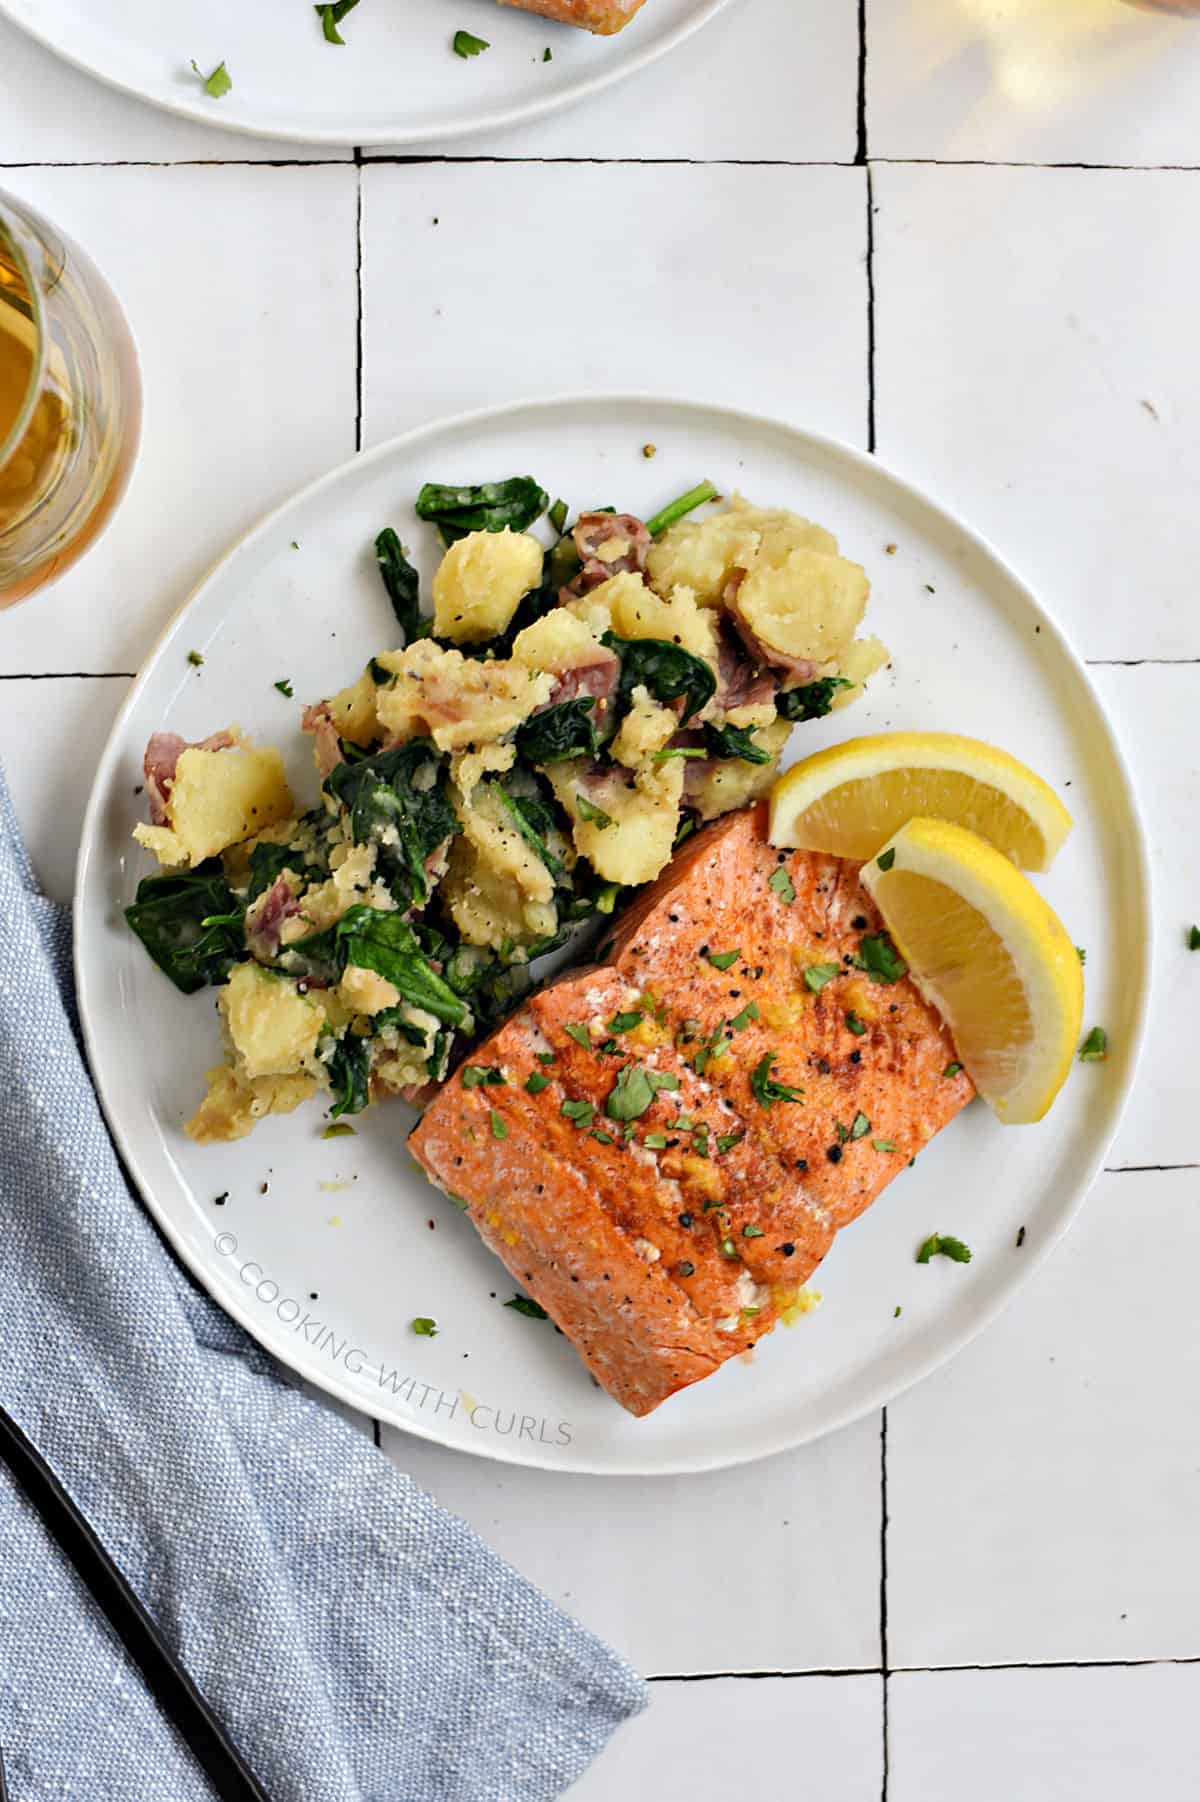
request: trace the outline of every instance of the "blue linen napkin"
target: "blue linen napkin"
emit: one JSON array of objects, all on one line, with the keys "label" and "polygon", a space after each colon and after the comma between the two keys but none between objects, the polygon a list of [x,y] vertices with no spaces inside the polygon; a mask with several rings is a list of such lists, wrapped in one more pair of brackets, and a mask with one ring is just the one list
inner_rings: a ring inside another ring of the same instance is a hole
[{"label": "blue linen napkin", "polygon": [[[0,1401],[54,1469],[275,1802],[549,1802],[582,1772],[618,1723],[646,1705],[643,1684],[606,1646],[564,1615],[386,1461],[366,1437],[302,1393],[183,1273],[126,1187],[75,1039],[69,914],[39,894],[0,776]],[[190,1802],[211,1796],[207,1782],[32,1509],[0,1465],[0,1734],[14,1802]]]}]

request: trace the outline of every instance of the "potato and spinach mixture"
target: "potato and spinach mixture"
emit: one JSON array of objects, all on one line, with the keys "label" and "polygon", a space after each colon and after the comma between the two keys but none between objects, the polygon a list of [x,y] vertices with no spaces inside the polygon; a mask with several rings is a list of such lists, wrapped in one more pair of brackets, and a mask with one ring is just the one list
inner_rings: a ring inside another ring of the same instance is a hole
[{"label": "potato and spinach mixture", "polygon": [[[608,510],[585,513],[567,530],[566,509],[527,477],[465,489],[427,484],[417,500],[417,516],[439,529],[445,550],[432,582],[432,615],[422,612],[418,576],[390,527],[375,540],[380,572],[397,619],[399,648],[380,652],[350,685],[304,710],[322,783],[319,805],[298,811],[277,752],[251,744],[233,727],[195,745],[160,732],[148,744],[144,769],[152,822],[134,833],[168,871],[142,881],[125,917],[153,959],[184,993],[214,984],[228,1048],[187,1131],[200,1142],[243,1137],[258,1118],[324,1093],[334,1121],[391,1092],[418,1100],[530,987],[530,965],[657,876],[695,826],[751,801],[770,786],[792,725],[851,702],[888,655],[877,640],[857,638],[870,584],[826,530],[786,510],[762,510],[737,497],[701,518],[690,517],[716,495],[706,482],[646,521]],[[549,549],[528,530],[545,514],[556,536]]]}]

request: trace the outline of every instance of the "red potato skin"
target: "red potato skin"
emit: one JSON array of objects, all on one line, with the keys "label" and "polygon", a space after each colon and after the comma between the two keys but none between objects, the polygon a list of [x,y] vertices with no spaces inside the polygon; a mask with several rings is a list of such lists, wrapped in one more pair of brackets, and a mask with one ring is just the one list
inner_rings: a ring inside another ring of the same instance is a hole
[{"label": "red potato skin", "polygon": [[[854,865],[804,852],[779,853],[767,844],[764,808],[729,815],[698,835],[620,922],[600,962],[538,992],[467,1060],[500,1069],[504,1083],[463,1089],[461,1068],[429,1107],[409,1143],[431,1180],[464,1202],[486,1242],[568,1336],[597,1380],[632,1414],[644,1415],[768,1333],[827,1252],[837,1230],[857,1216],[974,1094],[968,1078],[943,1074],[955,1053],[945,1028],[909,981],[873,984],[851,963],[864,934],[882,929]],[[629,1129],[604,1114],[617,1074],[633,1060],[673,1082]],[[768,1053],[775,1079],[803,1092],[802,1100],[761,1105],[750,1075]],[[814,964],[836,964],[844,972],[814,994],[803,975]],[[620,1012],[643,1013],[635,1030],[613,1035],[607,1025]],[[789,903],[768,885],[776,870],[786,870],[796,895]],[[696,1071],[697,1053],[714,1037],[729,1048]],[[564,1103],[592,1103],[594,1114],[580,1121],[563,1114]],[[871,1126],[855,1140],[841,1137],[861,1114]],[[709,960],[736,948],[740,956],[723,972]],[[533,1074],[550,1079],[535,1095],[524,1086]],[[850,1009],[867,1030],[855,1035],[845,1024]],[[566,1031],[588,1027],[590,1050]]]},{"label": "red potato skin", "polygon": [[623,29],[641,8],[645,0],[501,0],[501,3],[538,14],[551,20],[579,27],[600,35],[612,35]]}]

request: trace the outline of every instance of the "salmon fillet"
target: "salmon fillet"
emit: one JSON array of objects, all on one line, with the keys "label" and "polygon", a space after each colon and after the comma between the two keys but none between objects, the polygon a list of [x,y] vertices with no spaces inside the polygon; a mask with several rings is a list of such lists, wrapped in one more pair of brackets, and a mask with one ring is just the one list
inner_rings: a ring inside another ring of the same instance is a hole
[{"label": "salmon fillet", "polygon": [[575,25],[600,35],[610,35],[619,32],[639,10],[645,0],[500,0],[505,4],[536,13],[555,21]]},{"label": "salmon fillet", "polygon": [[764,807],[729,815],[698,835],[620,921],[598,964],[545,987],[476,1049],[430,1105],[409,1142],[430,1180],[464,1203],[486,1242],[575,1345],[593,1376],[632,1414],[643,1415],[752,1345],[789,1310],[840,1228],[858,1215],[974,1094],[966,1074],[945,1075],[956,1054],[946,1028],[906,977],[888,983],[862,969],[884,929],[853,864],[809,852],[778,852],[767,843]]}]

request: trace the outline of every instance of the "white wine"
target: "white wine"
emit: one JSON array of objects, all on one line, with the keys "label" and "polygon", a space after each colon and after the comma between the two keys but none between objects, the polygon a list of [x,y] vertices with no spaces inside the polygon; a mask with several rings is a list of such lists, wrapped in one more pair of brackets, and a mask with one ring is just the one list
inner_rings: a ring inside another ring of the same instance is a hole
[{"label": "white wine", "polygon": [[83,255],[32,215],[0,195],[0,608],[10,605],[53,579],[81,555],[107,522],[132,472],[140,419],[140,388],[136,356],[124,319],[106,284]]}]

